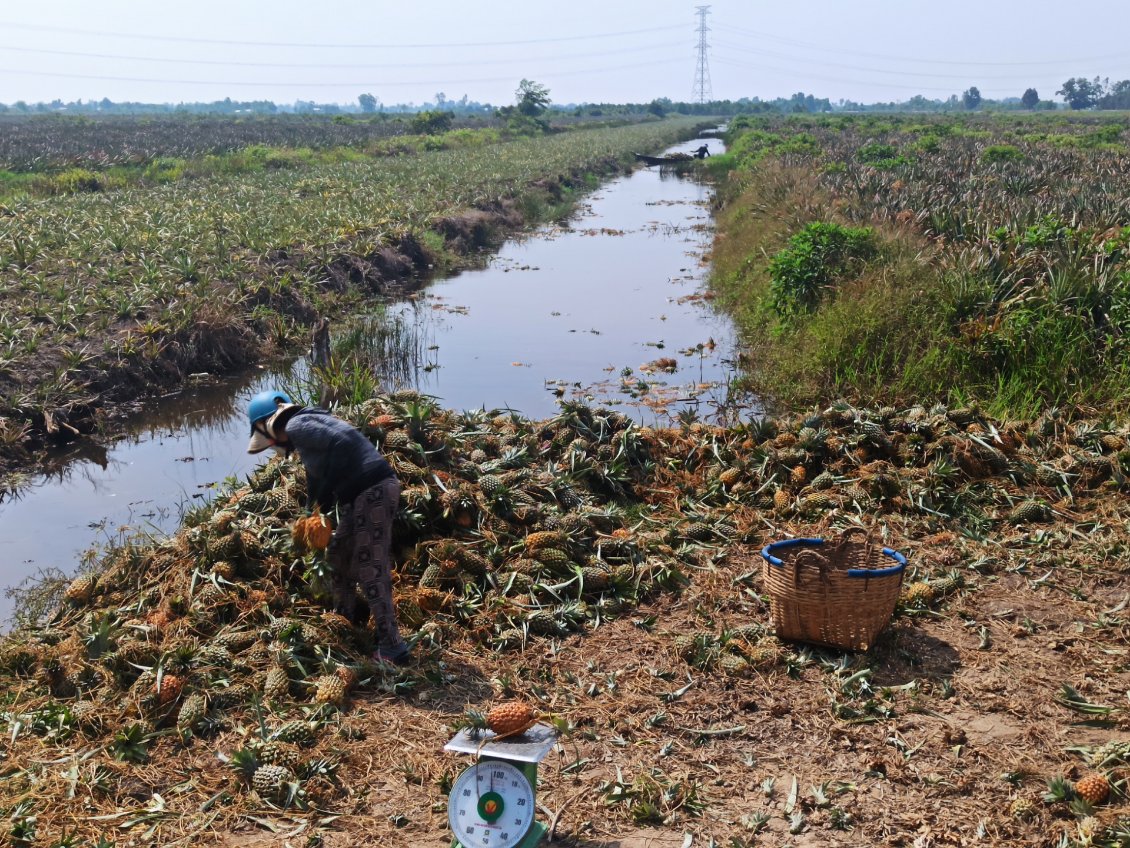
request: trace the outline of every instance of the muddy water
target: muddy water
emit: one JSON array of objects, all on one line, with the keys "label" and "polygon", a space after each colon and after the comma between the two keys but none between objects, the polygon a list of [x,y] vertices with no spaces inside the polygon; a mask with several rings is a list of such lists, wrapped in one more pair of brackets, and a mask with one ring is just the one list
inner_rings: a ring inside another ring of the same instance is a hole
[{"label": "muddy water", "polygon": [[[435,283],[390,311],[418,356],[386,381],[390,389],[410,383],[451,409],[512,408],[533,419],[554,415],[560,397],[610,405],[646,424],[664,423],[686,409],[704,418],[733,413],[725,387],[734,373],[733,334],[728,320],[715,314],[703,294],[706,256],[712,235],[708,188],[653,166],[607,183],[589,197],[574,217],[507,243],[485,268]],[[54,570],[70,575],[92,550],[142,532],[162,536],[177,527],[184,509],[201,502],[227,477],[245,475],[259,460],[246,454],[247,425],[242,408],[250,394],[272,384],[293,384],[294,372],[223,381],[165,398],[137,423],[132,436],[104,449],[87,448],[58,457],[57,471],[36,478],[0,502],[0,585],[10,588]],[[0,621],[10,617],[14,600],[0,596]],[[691,151],[702,143],[698,138],[670,150]],[[708,139],[712,151],[722,149],[719,140]]]}]

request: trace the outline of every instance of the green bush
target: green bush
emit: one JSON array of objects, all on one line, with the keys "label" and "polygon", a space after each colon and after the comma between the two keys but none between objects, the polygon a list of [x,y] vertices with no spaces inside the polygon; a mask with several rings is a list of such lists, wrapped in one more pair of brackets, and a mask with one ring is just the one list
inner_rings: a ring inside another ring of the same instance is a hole
[{"label": "green bush", "polygon": [[92,193],[102,191],[103,187],[103,182],[99,176],[93,172],[80,168],[71,168],[56,175],[53,179],[55,193],[62,194],[70,194],[82,192]]},{"label": "green bush", "polygon": [[990,145],[982,152],[981,159],[984,164],[994,164],[1006,162],[1018,161],[1024,158],[1022,152],[1014,146],[1006,144]]},{"label": "green bush", "polygon": [[781,317],[811,312],[816,308],[827,290],[859,263],[871,258],[876,253],[872,230],[868,228],[851,228],[829,222],[813,222],[789,239],[789,246],[769,260],[770,294],[773,308]]},{"label": "green bush", "polygon": [[409,131],[414,134],[423,135],[437,135],[447,132],[452,128],[455,113],[448,111],[430,110],[420,112],[413,116],[409,124]]}]

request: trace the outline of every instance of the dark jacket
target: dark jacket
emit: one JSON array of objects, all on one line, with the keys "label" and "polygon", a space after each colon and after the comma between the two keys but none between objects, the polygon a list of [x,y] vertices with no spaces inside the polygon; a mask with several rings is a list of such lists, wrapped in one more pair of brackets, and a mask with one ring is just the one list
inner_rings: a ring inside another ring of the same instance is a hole
[{"label": "dark jacket", "polygon": [[307,475],[307,506],[317,505],[324,511],[328,511],[338,504],[348,504],[365,490],[393,476],[395,470],[373,445],[357,428],[319,408],[306,408],[296,412],[285,424],[286,437],[299,454]]}]

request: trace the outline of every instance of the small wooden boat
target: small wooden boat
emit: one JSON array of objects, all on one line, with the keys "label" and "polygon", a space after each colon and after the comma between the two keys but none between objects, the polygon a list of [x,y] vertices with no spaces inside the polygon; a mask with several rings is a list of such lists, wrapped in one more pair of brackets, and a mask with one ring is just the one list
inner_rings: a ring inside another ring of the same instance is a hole
[{"label": "small wooden boat", "polygon": [[675,154],[670,156],[662,157],[650,156],[636,153],[635,156],[636,160],[650,166],[659,166],[672,165],[692,161],[693,157],[688,154]]}]

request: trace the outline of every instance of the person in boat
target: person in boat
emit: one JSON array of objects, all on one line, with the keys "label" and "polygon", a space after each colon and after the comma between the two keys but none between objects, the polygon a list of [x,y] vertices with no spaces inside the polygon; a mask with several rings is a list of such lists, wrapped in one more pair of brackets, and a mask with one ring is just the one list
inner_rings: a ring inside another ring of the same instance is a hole
[{"label": "person in boat", "polygon": [[697,148],[694,152],[695,157],[699,159],[703,159],[710,156],[708,145],[705,143]]},{"label": "person in boat", "polygon": [[[335,611],[358,624],[371,613],[375,626],[375,662],[404,666],[410,659],[410,648],[399,633],[393,601],[391,578],[391,538],[393,523],[399,504],[400,484],[392,466],[363,433],[352,425],[322,409],[295,404],[283,391],[269,390],[254,395],[247,408],[252,432],[247,452],[254,454],[271,448],[284,455],[296,450],[307,474],[307,507],[317,507],[328,516],[337,510],[338,520],[326,553],[332,574],[332,591]],[[369,607],[358,615],[355,591],[359,584]]]}]

